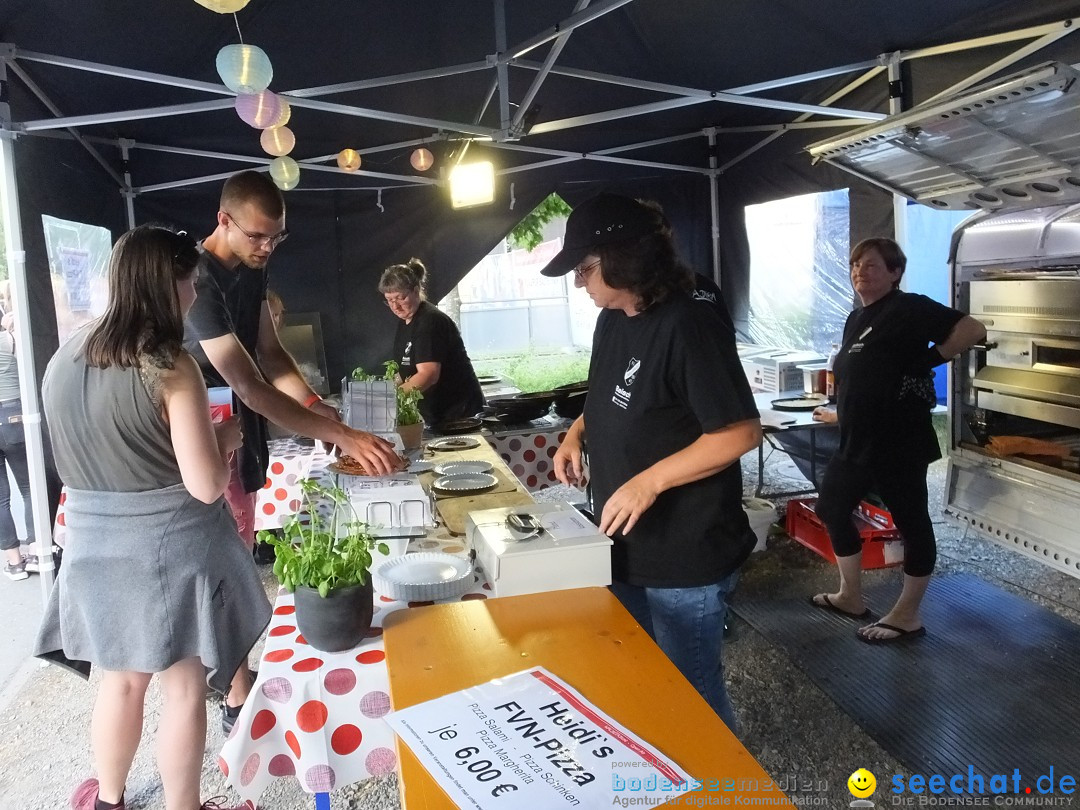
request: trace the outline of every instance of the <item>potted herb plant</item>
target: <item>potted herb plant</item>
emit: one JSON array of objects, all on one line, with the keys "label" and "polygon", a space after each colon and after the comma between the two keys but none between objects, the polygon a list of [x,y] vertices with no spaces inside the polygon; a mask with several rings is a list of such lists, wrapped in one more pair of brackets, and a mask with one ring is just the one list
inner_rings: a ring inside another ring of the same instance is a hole
[{"label": "potted herb plant", "polygon": [[373,589],[370,571],[373,550],[377,548],[384,555],[390,553],[386,544],[377,543],[365,524],[359,520],[346,492],[335,486],[325,486],[311,479],[302,479],[301,484],[303,507],[300,514],[288,519],[280,535],[265,530],[258,533],[259,541],[274,546],[276,556],[273,572],[284,588],[295,594],[296,620],[300,632],[312,647],[327,652],[339,652],[357,647],[369,630],[373,614]]},{"label": "potted herb plant", "polygon": [[[391,360],[384,363],[384,376],[380,379],[395,383],[397,410],[397,430],[406,451],[418,449],[422,445],[423,420],[418,404],[423,397],[422,392],[416,389],[405,390],[401,387],[398,376],[399,366],[397,362]],[[363,369],[358,367],[352,372],[352,379],[359,381],[376,381],[380,378],[367,374]]]}]

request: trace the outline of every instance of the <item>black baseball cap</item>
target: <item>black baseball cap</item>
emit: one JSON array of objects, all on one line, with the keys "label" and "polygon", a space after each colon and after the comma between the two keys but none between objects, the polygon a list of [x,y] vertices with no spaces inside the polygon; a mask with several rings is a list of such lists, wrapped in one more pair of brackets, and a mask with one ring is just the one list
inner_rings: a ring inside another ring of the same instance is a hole
[{"label": "black baseball cap", "polygon": [[575,268],[594,248],[638,238],[659,232],[662,227],[662,218],[657,212],[635,199],[614,193],[602,193],[576,206],[568,218],[562,249],[541,271],[542,275],[552,277],[563,276]]}]

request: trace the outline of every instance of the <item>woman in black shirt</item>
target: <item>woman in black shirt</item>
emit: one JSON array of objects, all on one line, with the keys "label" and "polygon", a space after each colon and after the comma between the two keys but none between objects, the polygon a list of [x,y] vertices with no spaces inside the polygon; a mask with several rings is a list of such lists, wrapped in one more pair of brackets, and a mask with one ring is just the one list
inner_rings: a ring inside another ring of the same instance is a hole
[{"label": "woman in black shirt", "polygon": [[424,393],[418,408],[429,426],[437,426],[451,420],[474,415],[484,407],[483,394],[456,325],[447,315],[428,302],[425,295],[427,270],[419,259],[413,258],[408,263],[393,265],[383,272],[378,287],[391,311],[400,319],[394,340],[394,359],[398,364],[403,390],[417,389]]},{"label": "woman in black shirt", "polygon": [[889,238],[874,238],[861,241],[852,252],[850,266],[852,287],[863,305],[849,315],[834,368],[837,388],[837,410],[818,408],[813,415],[818,421],[839,422],[840,444],[825,474],[816,511],[828,529],[840,573],[840,587],[837,593],[821,593],[810,598],[814,605],[856,618],[868,616],[861,589],[861,540],[851,514],[863,497],[873,490],[885,502],[905,543],[903,592],[892,609],[878,621],[858,629],[859,639],[877,645],[926,634],[918,611],[936,561],[936,544],[927,504],[927,465],[941,457],[930,414],[935,401],[931,370],[986,337],[985,328],[973,318],[921,295],[900,292],[899,285],[907,260],[899,246]]}]

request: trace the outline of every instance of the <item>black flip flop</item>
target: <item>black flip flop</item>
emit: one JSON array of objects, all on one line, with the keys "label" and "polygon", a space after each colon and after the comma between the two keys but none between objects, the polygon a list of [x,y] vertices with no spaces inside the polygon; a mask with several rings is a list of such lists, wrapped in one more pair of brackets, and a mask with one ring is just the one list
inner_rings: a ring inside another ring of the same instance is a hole
[{"label": "black flip flop", "polygon": [[882,622],[876,622],[866,627],[879,627],[897,633],[897,635],[883,638],[875,638],[867,637],[860,633],[856,633],[857,637],[865,643],[873,645],[886,645],[906,639],[913,639],[926,635],[926,630],[924,626],[911,630],[906,630],[902,628]]},{"label": "black flip flop", "polygon": [[825,603],[817,602],[813,595],[809,598],[810,605],[820,609],[827,610],[842,616],[858,620],[866,619],[871,615],[869,608],[864,609],[861,613],[856,614],[845,610],[833,604],[827,593],[822,595]]}]

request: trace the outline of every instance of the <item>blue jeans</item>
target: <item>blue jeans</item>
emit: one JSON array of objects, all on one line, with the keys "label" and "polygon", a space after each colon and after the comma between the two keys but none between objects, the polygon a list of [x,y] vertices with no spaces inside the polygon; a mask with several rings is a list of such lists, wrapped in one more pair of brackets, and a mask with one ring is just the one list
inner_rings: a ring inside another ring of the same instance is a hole
[{"label": "blue jeans", "polygon": [[727,608],[726,598],[735,586],[739,574],[735,571],[716,583],[705,586],[685,588],[656,588],[635,586],[617,582],[611,584],[611,591],[685,677],[697,690],[733,733],[737,733],[734,713],[726,693],[722,659],[724,620]]}]

